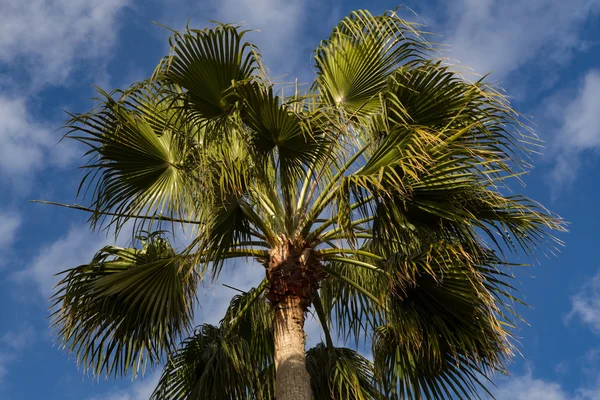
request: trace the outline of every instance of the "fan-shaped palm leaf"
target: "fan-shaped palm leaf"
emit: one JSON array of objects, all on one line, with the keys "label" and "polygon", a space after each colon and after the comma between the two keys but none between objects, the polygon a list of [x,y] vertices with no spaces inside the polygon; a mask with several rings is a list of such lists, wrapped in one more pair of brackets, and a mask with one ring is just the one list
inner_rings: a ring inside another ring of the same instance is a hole
[{"label": "fan-shaped palm leaf", "polygon": [[238,27],[225,24],[218,24],[215,28],[202,30],[188,29],[183,33],[176,33],[170,38],[171,50],[171,55],[164,58],[157,68],[153,78],[166,84],[173,83],[184,89],[184,93],[174,93],[176,98],[181,99],[186,106],[185,110],[195,113],[197,118],[204,119],[213,119],[225,116],[230,110],[232,104],[228,99],[228,91],[235,82],[249,80],[258,66],[258,54],[256,49],[252,44],[242,41],[247,31],[240,31]]},{"label": "fan-shaped palm leaf", "polygon": [[358,400],[384,399],[374,386],[373,369],[371,362],[353,350],[346,348],[329,348],[322,343],[318,343],[315,347],[308,350],[306,359],[307,369],[311,377],[311,383],[314,400],[334,400],[339,399]]},{"label": "fan-shaped palm leaf", "polygon": [[143,249],[108,246],[99,251],[90,263],[65,271],[66,275],[59,283],[54,299],[53,325],[59,328],[59,334],[66,349],[73,354],[86,370],[91,370],[94,375],[126,374],[131,369],[135,375],[149,364],[157,363],[165,351],[169,351],[176,342],[177,338],[189,329],[193,314],[193,306],[198,280],[191,265],[176,255],[166,239],[157,232],[143,238]]},{"label": "fan-shaped palm leaf", "polygon": [[274,379],[271,366],[273,361],[273,315],[264,295],[266,281],[258,287],[233,298],[219,327],[208,325],[202,326],[193,337],[185,340],[179,349],[170,355],[158,385],[153,395],[154,399],[230,399],[267,399],[272,398]]},{"label": "fan-shaped palm leaf", "polygon": [[158,400],[167,399],[180,400],[226,399],[239,400],[262,399],[262,388],[259,381],[259,374],[253,361],[249,345],[243,338],[226,334],[226,328],[209,325],[202,325],[197,333],[184,341],[180,349],[170,357],[157,387],[151,398]]},{"label": "fan-shaped palm leaf", "polygon": [[68,135],[88,145],[89,163],[84,168],[89,170],[82,181],[80,188],[87,184],[92,189],[93,205],[97,212],[91,219],[95,223],[103,217],[102,212],[113,210],[124,217],[114,219],[120,226],[128,216],[160,214],[164,213],[193,218],[196,213],[193,197],[196,192],[192,188],[194,180],[192,172],[197,166],[196,153],[200,133],[197,128],[170,123],[173,111],[165,107],[152,85],[143,85],[131,93],[127,93],[116,99],[112,96],[100,90],[102,105],[88,114],[74,115],[67,125],[70,129]]},{"label": "fan-shaped palm leaf", "polygon": [[315,60],[318,75],[314,87],[323,96],[322,100],[342,108],[349,116],[358,115],[367,115],[379,109],[379,96],[393,71],[403,64],[419,59],[430,47],[422,38],[415,25],[399,18],[394,11],[380,16],[373,16],[367,11],[359,10],[344,19],[334,30],[329,39],[321,43],[316,51]]}]

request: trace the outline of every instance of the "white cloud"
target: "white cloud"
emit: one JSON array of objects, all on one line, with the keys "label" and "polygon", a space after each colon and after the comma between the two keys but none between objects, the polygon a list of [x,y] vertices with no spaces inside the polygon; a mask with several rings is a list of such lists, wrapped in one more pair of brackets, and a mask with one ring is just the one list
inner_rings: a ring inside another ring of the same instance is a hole
[{"label": "white cloud", "polygon": [[148,400],[150,397],[160,378],[160,371],[155,371],[152,375],[148,376],[141,380],[137,381],[127,389],[120,391],[113,391],[101,396],[95,396],[88,399],[89,400]]},{"label": "white cloud", "polygon": [[28,325],[19,330],[12,330],[0,335],[0,384],[2,382],[9,371],[9,366],[18,360],[24,350],[32,345],[35,341],[36,337],[32,326]]},{"label": "white cloud", "polygon": [[0,249],[8,247],[13,243],[17,232],[21,225],[21,218],[20,214],[13,212],[0,212]]},{"label": "white cloud", "polygon": [[54,275],[59,272],[89,262],[97,251],[105,245],[111,242],[111,238],[101,234],[93,234],[89,232],[89,228],[85,225],[70,228],[66,235],[49,244],[42,247],[31,263],[25,270],[17,272],[15,276],[20,282],[28,282],[32,281],[38,288],[41,294],[47,299],[52,293],[52,289],[60,278]]},{"label": "white cloud", "polygon": [[522,375],[503,377],[496,380],[497,388],[489,388],[496,400],[600,400],[600,382],[597,378],[593,380],[591,385],[582,386],[572,391],[566,389],[560,382],[542,379],[534,377],[531,368],[527,368],[526,372]]},{"label": "white cloud", "polygon": [[0,345],[8,349],[15,351],[20,351],[30,346],[35,339],[34,330],[32,325],[28,325],[18,331],[9,331],[0,336]]},{"label": "white cloud", "polygon": [[[305,0],[288,1],[278,0],[211,0],[200,3],[189,0],[173,0],[165,3],[160,22],[175,29],[183,29],[187,20],[191,18],[191,27],[197,27],[208,24],[208,20],[215,20],[221,22],[241,25],[245,29],[251,30],[244,39],[257,45],[265,61],[266,67],[270,69],[271,74],[278,82],[291,80],[300,75],[310,73],[310,70],[299,72],[296,68],[301,56],[305,56],[309,61],[309,49],[305,47],[307,18],[310,11],[319,5]],[[317,23],[316,18],[321,18],[321,14],[315,13],[311,15],[312,23]],[[280,75],[290,73],[285,78]],[[173,1],[177,6],[173,7]],[[251,32],[257,30],[261,32]]]},{"label": "white cloud", "polygon": [[0,96],[0,140],[2,144],[0,148],[0,174],[4,180],[10,181],[17,185],[23,185],[23,176],[38,170],[43,166],[50,164],[63,166],[73,160],[76,154],[74,144],[67,141],[62,142],[56,146],[61,137],[60,133],[54,133],[43,124],[35,121],[27,107],[26,99],[15,97]]},{"label": "white cloud", "polygon": [[493,79],[500,79],[527,63],[541,58],[546,63],[563,63],[569,60],[574,50],[585,48],[588,44],[579,38],[579,33],[586,18],[600,8],[600,0],[573,0],[569,1],[557,0],[505,0],[501,1],[487,0],[457,0],[449,3],[446,28],[447,36],[445,41],[452,45],[449,56],[480,74],[484,74],[494,71]]},{"label": "white cloud", "polygon": [[0,61],[18,70],[27,69],[34,87],[50,83],[62,83],[76,67],[78,61],[102,57],[108,54],[114,43],[118,32],[117,19],[119,13],[127,3],[127,0],[107,0],[99,1],[77,0],[31,0],[25,1],[10,0],[2,2],[2,13],[0,13]]},{"label": "white cloud", "polygon": [[583,323],[589,326],[592,330],[598,334],[600,334],[600,272],[591,279],[587,281],[571,299],[571,303],[572,307],[571,311],[567,314],[566,319],[568,321],[575,317],[579,319]]},{"label": "white cloud", "polygon": [[497,390],[491,390],[497,400],[572,400],[573,398],[566,393],[558,383],[534,378],[530,371],[524,375],[505,379],[499,382]]},{"label": "white cloud", "polygon": [[587,72],[583,78],[576,93],[569,91],[554,97],[548,106],[548,114],[560,116],[558,123],[559,127],[550,143],[550,148],[555,164],[551,174],[552,179],[558,184],[569,184],[576,178],[577,172],[581,164],[581,157],[600,149],[600,70],[593,69]]},{"label": "white cloud", "polygon": [[288,1],[276,0],[225,0],[217,2],[217,20],[235,23],[245,23],[249,29],[261,31],[251,35],[249,40],[256,42],[267,62],[267,67],[273,67],[277,68],[273,73],[296,73],[288,68],[292,68],[297,60],[298,55],[300,30],[304,25],[307,9],[307,0]]}]

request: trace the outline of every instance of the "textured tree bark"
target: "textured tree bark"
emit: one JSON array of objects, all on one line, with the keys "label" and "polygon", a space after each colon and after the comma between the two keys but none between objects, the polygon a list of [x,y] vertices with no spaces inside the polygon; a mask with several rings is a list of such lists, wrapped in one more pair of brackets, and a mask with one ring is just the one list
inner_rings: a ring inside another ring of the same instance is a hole
[{"label": "textured tree bark", "polygon": [[276,400],[312,400],[310,381],[310,377],[306,369],[305,350],[305,336],[304,331],[305,311],[300,297],[289,295],[275,306],[275,334],[274,338],[275,350],[276,384]]}]

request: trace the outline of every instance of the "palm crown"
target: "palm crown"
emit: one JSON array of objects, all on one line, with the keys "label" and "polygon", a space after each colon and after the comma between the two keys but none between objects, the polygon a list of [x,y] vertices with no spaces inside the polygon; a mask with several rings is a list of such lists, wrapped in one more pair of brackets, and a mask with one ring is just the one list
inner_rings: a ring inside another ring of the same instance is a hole
[{"label": "palm crown", "polygon": [[[95,227],[133,222],[139,246],[130,248],[111,246],[101,249],[90,263],[67,271],[56,292],[53,319],[65,346],[93,374],[122,375],[167,360],[154,399],[350,399],[471,397],[483,392],[486,379],[514,353],[511,332],[514,316],[509,255],[516,252],[535,253],[540,246],[551,250],[555,240],[548,231],[564,229],[561,221],[535,202],[518,195],[506,195],[505,183],[527,169],[527,155],[538,143],[500,92],[484,81],[468,82],[441,61],[416,26],[390,12],[377,16],[359,10],[343,20],[314,52],[316,79],[307,91],[294,86],[289,96],[277,94],[262,64],[258,49],[245,41],[246,31],[221,23],[210,29],[173,32],[170,54],[160,62],[152,77],[123,91],[100,92],[100,106],[88,113],[71,116],[68,135],[90,146],[81,189],[91,201],[91,223]],[[217,279],[224,263],[233,258],[253,259],[265,266],[265,278],[258,287],[234,297],[220,325],[191,328],[198,284],[207,279]],[[308,307],[314,307],[327,341],[305,352],[303,326]],[[172,247],[165,232],[177,224],[192,232],[193,241],[181,251]],[[350,348],[334,347],[335,334],[339,339],[372,343],[372,361]]]}]

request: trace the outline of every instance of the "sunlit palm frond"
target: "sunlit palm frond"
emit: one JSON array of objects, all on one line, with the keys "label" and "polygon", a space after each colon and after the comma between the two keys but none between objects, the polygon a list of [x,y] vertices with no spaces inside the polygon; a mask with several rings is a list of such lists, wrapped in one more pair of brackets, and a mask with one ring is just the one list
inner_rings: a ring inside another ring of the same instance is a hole
[{"label": "sunlit palm frond", "polygon": [[130,371],[135,375],[143,371],[147,366],[158,362],[162,357],[190,327],[198,280],[191,265],[175,253],[166,239],[157,232],[142,239],[143,247],[139,249],[108,246],[99,251],[90,263],[65,271],[66,276],[58,283],[54,301],[53,325],[57,328],[64,347],[73,354],[81,365],[95,375],[123,375]]},{"label": "sunlit palm frond", "polygon": [[279,166],[284,186],[294,187],[298,178],[307,166],[314,164],[326,154],[328,142],[325,137],[322,123],[314,123],[314,117],[310,112],[302,110],[295,110],[284,102],[286,100],[274,95],[272,86],[266,88],[256,82],[247,84],[243,84],[236,87],[236,93],[241,97],[243,104],[241,111],[243,121],[250,129],[249,134],[250,144],[259,156],[275,161]]},{"label": "sunlit palm frond", "polygon": [[[519,132],[519,121],[505,98],[491,87],[480,82],[470,83],[458,78],[451,70],[436,63],[424,63],[395,73],[382,102],[383,113],[374,117],[359,133],[363,136],[365,162],[357,171],[342,177],[332,190],[338,194],[329,196],[331,203],[339,210],[354,209],[352,203],[357,204],[355,216],[345,210],[346,222],[343,232],[350,240],[353,233],[351,220],[355,217],[373,217],[373,234],[384,242],[390,239],[400,240],[410,231],[428,232],[444,239],[460,238],[462,242],[471,241],[475,248],[479,242],[479,233],[485,232],[493,242],[500,238],[513,249],[524,250],[530,253],[536,248],[555,241],[546,231],[563,229],[561,220],[525,197],[505,195],[505,181],[516,177],[527,165],[522,161],[532,149],[530,142],[538,140],[529,134]],[[509,240],[506,230],[514,239]]]},{"label": "sunlit palm frond", "polygon": [[[160,99],[151,86],[145,85],[135,92],[116,99],[112,95],[99,90],[101,96],[101,105],[90,113],[74,115],[67,123],[69,130],[68,136],[84,143],[91,148],[86,154],[89,158],[88,164],[83,169],[87,171],[79,188],[85,194],[91,191],[92,205],[98,212],[91,217],[93,224],[103,220],[103,212],[112,211],[124,215],[157,215],[164,214],[194,218],[196,213],[193,186],[195,179],[192,172],[196,167],[195,154],[197,150],[199,135],[197,128],[190,127],[188,132],[179,132],[187,127],[169,124],[171,111],[160,106]],[[127,218],[116,217],[111,221],[120,226]]]},{"label": "sunlit palm frond", "polygon": [[313,88],[320,93],[323,102],[339,107],[350,116],[369,114],[380,108],[379,97],[394,70],[404,64],[420,59],[430,48],[415,25],[398,17],[394,11],[376,17],[364,10],[359,10],[342,20],[328,39],[320,44],[315,53],[317,78]]},{"label": "sunlit palm frond", "polygon": [[243,41],[247,31],[242,31],[236,26],[225,24],[219,24],[212,28],[202,30],[188,29],[181,33],[176,33],[170,38],[171,54],[163,59],[156,69],[153,78],[160,82],[168,84],[173,83],[184,89],[184,93],[173,93],[175,98],[181,99],[184,103],[186,112],[191,112],[195,114],[195,120],[217,119],[226,115],[230,112],[233,104],[228,95],[229,90],[235,82],[249,80],[258,66],[258,51],[252,44]]}]

